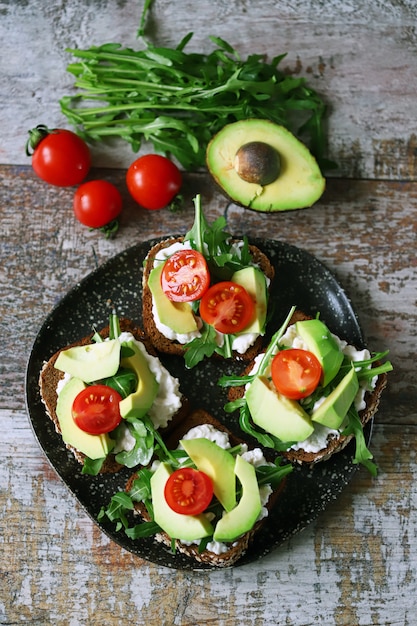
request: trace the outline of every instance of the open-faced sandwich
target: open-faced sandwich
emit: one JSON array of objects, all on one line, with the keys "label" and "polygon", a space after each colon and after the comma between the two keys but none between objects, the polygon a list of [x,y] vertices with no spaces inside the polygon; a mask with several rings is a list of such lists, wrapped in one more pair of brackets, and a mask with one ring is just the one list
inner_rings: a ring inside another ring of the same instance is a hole
[{"label": "open-faced sandwich", "polygon": [[231,566],[243,556],[256,533],[260,530],[271,508],[280,494],[286,475],[292,471],[292,465],[276,457],[275,462],[267,462],[260,448],[248,449],[248,445],[237,439],[218,421],[204,410],[196,410],[184,419],[166,441],[166,449],[159,449],[160,458],[135,473],[128,482],[125,492],[115,494],[108,507],[102,509],[99,515],[99,521],[106,517],[113,522],[131,538],[137,540],[145,536],[154,535],[157,541],[200,562],[219,567]]},{"label": "open-faced sandwich", "polygon": [[44,365],[40,374],[40,394],[48,415],[52,419],[66,446],[83,466],[83,473],[93,474],[118,471],[122,466],[133,467],[148,464],[154,452],[154,442],[159,439],[159,431],[165,433],[188,413],[188,401],[179,389],[179,380],[172,376],[161,363],[141,329],[128,320],[120,319],[112,313],[108,327],[56,352]]},{"label": "open-faced sandwich", "polygon": [[356,437],[356,451],[354,462],[364,464],[374,474],[376,469],[364,438],[363,427],[377,411],[381,394],[386,384],[386,373],[392,369],[390,361],[382,362],[387,353],[372,354],[366,349],[358,349],[333,334],[319,317],[312,319],[293,307],[281,328],[275,334],[266,350],[249,363],[241,376],[224,376],[219,382],[220,386],[229,387],[229,401],[224,408],[228,412],[240,411],[240,426],[245,432],[258,440],[264,447],[276,449],[289,461],[301,463],[313,463],[324,460],[345,447],[352,438]]},{"label": "open-faced sandwich", "polygon": [[267,317],[269,286],[274,277],[274,269],[266,255],[258,247],[249,244],[246,238],[234,239],[224,231],[225,219],[221,216],[212,225],[208,224],[201,210],[200,195],[195,200],[195,219],[193,227],[186,235],[164,240],[152,247],[145,261],[143,277],[143,319],[144,329],[155,348],[159,352],[184,355],[187,367],[192,367],[205,358],[214,354],[226,358],[236,358],[248,361],[255,357],[261,348]]}]

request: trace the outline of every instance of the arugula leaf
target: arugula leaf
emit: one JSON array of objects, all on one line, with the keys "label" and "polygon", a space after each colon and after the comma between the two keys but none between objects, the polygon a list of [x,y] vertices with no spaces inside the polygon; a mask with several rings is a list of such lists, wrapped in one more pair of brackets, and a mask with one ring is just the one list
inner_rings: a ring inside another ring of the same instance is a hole
[{"label": "arugula leaf", "polygon": [[356,443],[355,454],[353,461],[354,464],[361,464],[365,466],[373,477],[377,475],[377,466],[373,461],[372,463],[373,456],[367,447],[364,435],[363,427],[360,418],[356,409],[352,406],[349,410],[348,415],[348,424],[341,434],[345,436],[353,435]]},{"label": "arugula leaf", "polygon": [[98,475],[107,457],[105,457],[98,459],[91,459],[87,456],[84,460],[82,470],[82,474],[85,474],[94,476]]},{"label": "arugula leaf", "polygon": [[106,507],[102,507],[97,517],[98,521],[102,521],[106,517],[111,521],[116,523],[116,532],[124,528],[128,528],[129,524],[126,514],[128,511],[132,511],[134,507],[132,500],[126,492],[118,492],[112,497],[108,506]]},{"label": "arugula leaf", "polygon": [[257,481],[259,486],[266,484],[270,484],[273,489],[274,489],[280,484],[284,477],[291,473],[293,469],[293,465],[289,463],[282,464],[282,457],[277,457],[274,461],[274,465],[272,466],[266,465],[257,467],[256,470]]},{"label": "arugula leaf", "polygon": [[120,394],[122,398],[125,398],[136,390],[138,381],[135,373],[133,370],[126,368],[119,368],[118,372],[113,376],[103,379],[99,383],[108,386],[112,388]]},{"label": "arugula leaf", "polygon": [[193,339],[192,341],[185,344],[184,360],[187,368],[191,369],[205,358],[213,355],[218,346],[216,341],[217,335],[216,330],[211,326],[204,323],[201,332],[201,336]]}]

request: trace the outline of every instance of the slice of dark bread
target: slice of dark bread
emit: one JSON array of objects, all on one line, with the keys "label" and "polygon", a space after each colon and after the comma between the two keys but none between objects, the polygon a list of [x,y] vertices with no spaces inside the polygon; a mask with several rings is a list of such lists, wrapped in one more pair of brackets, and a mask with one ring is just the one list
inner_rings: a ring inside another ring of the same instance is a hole
[{"label": "slice of dark bread", "polygon": [[[60,352],[73,346],[91,344],[93,333],[74,343],[64,347],[51,356],[49,360],[45,362],[39,377],[40,395],[48,416],[53,421],[57,433],[61,433],[59,422],[56,412],[57,398],[57,386],[60,380],[64,378],[64,373],[54,367],[56,361]],[[136,326],[131,320],[125,319],[120,319],[120,327],[122,331],[129,332],[139,341],[143,343],[148,353],[156,357],[157,355],[152,345],[147,338],[143,330]],[[181,408],[173,418],[165,429],[160,431],[164,433],[169,433],[172,428],[185,417],[189,410],[189,404],[187,399],[183,395]],[[100,473],[113,473],[119,471],[123,466],[116,462],[114,455],[109,454],[102,467]],[[83,464],[85,459],[85,455],[74,447],[68,444],[64,444],[72,452],[79,463]],[[107,338],[109,334],[109,327],[107,326],[99,332],[103,338]]]},{"label": "slice of dark bread", "polygon": [[[335,437],[329,438],[327,442],[327,446],[318,452],[309,452],[302,449],[296,450],[290,449],[281,453],[283,457],[292,462],[300,463],[309,463],[311,464],[329,459],[334,454],[342,450],[353,439],[353,435]],[[378,408],[382,392],[385,387],[387,382],[387,377],[385,373],[378,376],[375,388],[371,391],[367,391],[365,397],[366,407],[358,413],[363,427],[374,416]],[[228,394],[229,401],[233,401],[243,397],[244,393],[244,386],[230,388]],[[299,321],[306,320],[311,318],[300,310],[296,310],[290,320],[289,326]],[[253,367],[254,363],[250,362],[242,373],[244,375],[249,374]],[[375,367],[379,364],[375,362]]]},{"label": "slice of dark bread", "polygon": [[[148,278],[150,273],[154,266],[154,261],[157,256],[159,251],[170,246],[175,243],[183,241],[183,237],[174,237],[162,241],[152,247],[147,256],[144,268],[143,277],[143,323],[144,329],[155,348],[158,352],[171,354],[184,355],[184,345],[166,337],[160,332],[156,326],[152,312],[153,305],[152,298],[152,294],[148,285]],[[272,282],[275,272],[274,268],[267,256],[256,246],[248,245],[254,262],[264,273],[268,279]],[[258,354],[262,347],[262,338],[260,335],[251,347],[243,354],[234,352],[234,358],[246,361],[250,361]],[[216,353],[215,357],[220,357]]]},{"label": "slice of dark bread", "polygon": [[[265,518],[256,523],[253,528],[228,546],[228,550],[219,554],[206,549],[200,553],[197,544],[188,545],[183,543],[179,540],[175,540],[175,547],[177,551],[199,562],[219,567],[229,567],[233,565],[244,555],[257,532],[261,530]],[[230,443],[234,446],[245,442],[234,435],[222,424],[210,414],[202,409],[197,409],[191,413],[180,423],[166,440],[167,447],[172,450],[176,449],[179,442],[191,428],[204,424],[209,424],[219,430],[228,434]],[[266,508],[271,511],[285,484],[285,477],[270,496]],[[139,516],[145,521],[150,521],[150,516],[143,503],[135,503],[135,514]],[[155,540],[171,548],[172,543],[171,539],[164,531],[155,535]],[[130,478],[126,486],[126,491],[129,492],[138,473],[134,473]]]}]

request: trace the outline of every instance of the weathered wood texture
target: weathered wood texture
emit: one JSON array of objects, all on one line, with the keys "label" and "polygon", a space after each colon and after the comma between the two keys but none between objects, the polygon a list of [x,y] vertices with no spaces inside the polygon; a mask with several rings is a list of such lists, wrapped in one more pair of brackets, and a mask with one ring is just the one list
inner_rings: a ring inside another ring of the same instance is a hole
[{"label": "weathered wood texture", "polygon": [[[161,45],[177,45],[186,33],[193,30],[194,36],[186,49],[210,51],[213,46],[208,35],[220,36],[230,42],[243,57],[252,53],[266,54],[271,59],[280,53],[289,53],[282,66],[308,78],[309,84],[321,93],[329,105],[329,154],[341,166],[337,176],[415,180],[417,173],[416,159],[417,139],[416,131],[417,107],[415,96],[417,81],[417,36],[416,32],[417,8],[413,1],[365,2],[294,2],[270,0],[263,2],[255,0],[226,2],[222,0],[197,4],[192,0],[180,1],[158,0],[151,11],[147,36]],[[73,81],[66,68],[73,58],[64,49],[75,47],[85,48],[111,41],[134,47],[142,46],[136,37],[142,3],[131,0],[115,2],[105,0],[47,3],[43,0],[29,2],[5,2],[0,28],[2,39],[2,144],[0,148],[0,162],[23,163],[25,159],[23,147],[28,129],[41,122],[51,126],[68,123],[59,111],[58,99],[71,92]],[[98,145],[96,152],[96,165],[122,167],[132,160],[131,149],[121,146],[110,153]]]},{"label": "weathered wood texture", "polygon": [[[328,100],[331,110],[329,120],[330,154],[341,166],[332,176],[322,199],[312,209],[276,215],[261,215],[231,205],[216,191],[204,173],[184,177],[185,209],[179,213],[143,211],[129,199],[124,182],[124,166],[133,159],[130,150],[101,148],[94,151],[94,174],[115,182],[123,192],[125,205],[117,238],[110,241],[76,223],[71,212],[73,190],[49,187],[34,176],[24,154],[27,129],[38,123],[63,124],[57,99],[70,91],[72,82],[64,70],[70,59],[64,48],[116,41],[133,46],[142,3],[132,1],[8,2],[2,5],[0,78],[2,142],[0,148],[0,211],[2,230],[0,241],[0,355],[0,448],[0,538],[1,552],[0,623],[108,625],[127,623],[156,626],[313,625],[409,626],[416,623],[417,571],[416,411],[415,362],[417,327],[417,200],[416,155],[417,9],[413,1],[329,3],[223,0],[203,3],[157,0],[151,15],[149,37],[162,44],[176,44],[188,30],[195,32],[190,49],[210,49],[209,34],[222,36],[245,54],[262,51],[271,56],[288,50],[287,66],[306,77]],[[168,570],[138,559],[107,540],[58,478],[35,441],[25,411],[24,376],[31,345],[44,318],[65,293],[99,264],[138,241],[187,230],[193,217],[192,197],[200,192],[209,219],[226,213],[231,231],[283,240],[313,253],[335,273],[351,299],[371,350],[389,349],[394,368],[376,420],[371,447],[381,471],[374,480],[361,468],[343,494],[308,528],[257,563],[225,571],[192,573]]]}]

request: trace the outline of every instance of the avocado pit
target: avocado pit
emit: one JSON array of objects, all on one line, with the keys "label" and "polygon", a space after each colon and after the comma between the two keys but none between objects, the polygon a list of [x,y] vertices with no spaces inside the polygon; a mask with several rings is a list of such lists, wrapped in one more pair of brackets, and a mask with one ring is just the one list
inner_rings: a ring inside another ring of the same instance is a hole
[{"label": "avocado pit", "polygon": [[281,164],[280,157],[277,151],[270,145],[261,141],[252,141],[242,145],[236,153],[233,166],[240,178],[246,182],[258,184],[262,186],[270,184],[276,180],[280,174]]}]

